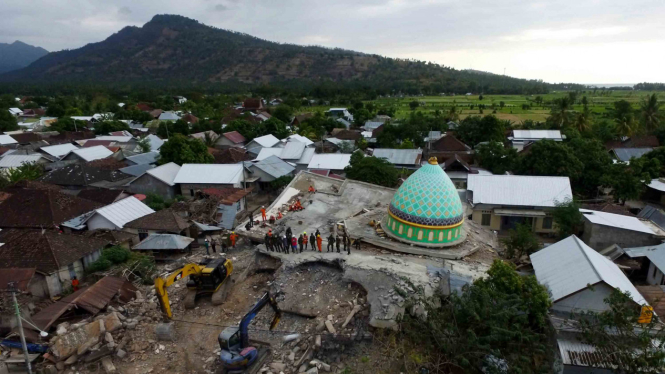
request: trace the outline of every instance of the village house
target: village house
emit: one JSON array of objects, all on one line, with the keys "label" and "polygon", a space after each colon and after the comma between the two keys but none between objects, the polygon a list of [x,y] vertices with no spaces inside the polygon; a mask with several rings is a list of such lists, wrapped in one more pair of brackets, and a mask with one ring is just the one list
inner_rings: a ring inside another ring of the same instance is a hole
[{"label": "village house", "polygon": [[38,154],[11,154],[0,157],[0,170],[13,169],[21,166],[25,164],[46,164],[51,162],[41,154],[37,153]]},{"label": "village house", "polygon": [[221,135],[216,141],[215,146],[219,148],[228,147],[244,147],[246,140],[239,132],[235,131],[226,132]]},{"label": "village house", "polygon": [[291,123],[292,126],[300,126],[304,123],[303,122],[309,119],[314,117],[314,113],[301,113],[303,114],[296,115],[293,119]]},{"label": "village house", "polygon": [[593,311],[598,312],[610,309],[604,300],[609,296],[613,289],[617,289],[623,292],[630,292],[632,300],[638,305],[647,305],[646,301],[616,264],[587,245],[577,237],[573,235],[530,255],[531,260],[539,283],[547,287],[552,292],[552,311],[568,313],[575,311]]},{"label": "village house", "polygon": [[230,147],[223,150],[221,150],[214,148],[208,148],[208,152],[214,157],[214,163],[219,164],[233,164],[254,159],[254,157],[244,149],[235,147]]},{"label": "village house", "polygon": [[245,181],[244,165],[240,164],[183,164],[175,178],[174,183],[180,185],[182,193],[185,198],[193,198],[197,191],[209,188],[225,188],[229,187],[242,188]]},{"label": "village house", "polygon": [[497,175],[468,174],[467,189],[467,197],[472,209],[472,221],[492,230],[503,231],[515,228],[519,224],[527,224],[535,233],[549,234],[554,233],[555,229],[551,213],[558,203],[562,203],[572,199],[572,192],[569,177]]},{"label": "village house", "polygon": [[565,136],[561,134],[561,130],[512,130],[512,136],[509,136],[508,139],[511,143],[513,148],[514,148],[518,151],[520,151],[529,144],[542,140],[551,140],[559,142],[564,140]]},{"label": "village house", "polygon": [[132,250],[138,252],[147,253],[151,256],[157,259],[168,259],[175,260],[179,258],[173,256],[184,253],[191,253],[194,243],[196,239],[175,234],[161,233],[159,234],[151,234],[144,239],[139,243],[132,247]]},{"label": "village house", "polygon": [[339,175],[344,175],[344,168],[350,165],[351,154],[314,154],[309,163],[307,169],[311,171],[317,170],[321,170],[325,171],[332,172]]},{"label": "village house", "polygon": [[188,136],[191,138],[197,139],[203,142],[207,141],[206,140],[206,137],[212,141],[213,142],[214,142],[218,139],[219,135],[213,131],[212,130],[208,131],[191,134]]},{"label": "village house", "polygon": [[15,108],[9,108],[8,111],[12,116],[17,117],[21,116],[23,113],[23,111],[21,109],[17,108],[13,107]]},{"label": "village house", "polygon": [[375,157],[384,159],[392,164],[397,168],[405,168],[413,170],[420,168],[422,157],[422,149],[400,149],[378,148],[373,150],[373,156]]},{"label": "village house", "polygon": [[191,224],[174,211],[168,209],[164,209],[159,211],[149,214],[128,222],[123,226],[123,231],[135,235],[138,240],[134,243],[144,240],[148,235],[165,233],[187,236],[191,236],[190,229]]},{"label": "village house", "polygon": [[[246,216],[246,206],[247,208],[246,196],[253,190],[250,188],[245,189],[239,188],[209,188],[202,191],[204,195],[215,199],[219,202],[215,216],[215,220],[220,228],[224,228],[230,230],[237,226],[238,222]],[[206,226],[195,222],[200,231],[211,231],[212,228]]]},{"label": "village house", "polygon": [[467,182],[469,174],[492,175],[492,173],[484,169],[470,166],[469,164],[462,160],[456,155],[455,155],[444,162],[441,166],[453,183],[457,189],[467,189]]},{"label": "village house", "polygon": [[64,161],[71,161],[88,162],[100,159],[103,159],[112,156],[114,152],[110,150],[106,147],[101,145],[99,146],[88,147],[72,150],[66,155],[61,159]]},{"label": "village house", "polygon": [[166,112],[161,112],[158,117],[159,122],[160,121],[169,121],[174,122],[180,119],[179,115],[172,111],[164,111]]},{"label": "village house", "polygon": [[132,176],[115,169],[114,167],[108,167],[98,164],[103,164],[108,161],[112,161],[115,166],[119,162],[112,160],[100,160],[89,163],[79,163],[67,165],[50,171],[40,178],[41,181],[60,186],[68,190],[81,190],[89,187],[110,188],[115,188],[120,187],[132,180]]},{"label": "village house", "polygon": [[8,147],[15,148],[18,146],[18,142],[13,138],[9,135],[0,134],[0,146],[4,146]]},{"label": "village house", "polygon": [[175,179],[182,167],[172,162],[147,170],[142,174],[127,184],[127,190],[133,193],[148,194],[153,193],[167,200],[174,199],[176,195],[180,194],[179,186],[175,183]]},{"label": "village house", "polygon": [[134,197],[131,196],[101,208],[97,209],[83,220],[82,224],[85,224],[89,230],[105,229],[112,230],[122,230],[125,224],[129,222],[154,212],[155,211]]},{"label": "village house", "polygon": [[277,146],[281,145],[280,141],[276,137],[270,134],[255,138],[251,141],[247,143],[245,147],[247,151],[253,154],[258,155],[263,148],[268,148]]},{"label": "village house", "polygon": [[334,118],[343,118],[347,120],[348,121],[353,122],[353,115],[346,109],[348,108],[330,108],[326,113],[327,116]]},{"label": "village house", "polygon": [[38,151],[59,160],[70,152],[80,148],[70,143],[48,146],[41,147]]},{"label": "village house", "polygon": [[[269,183],[283,176],[292,176],[295,169],[295,167],[278,157],[278,156],[273,155],[254,163],[248,163],[246,167],[254,178],[258,178],[256,181],[264,184]],[[304,146],[305,144],[299,143],[300,144]]]},{"label": "village house", "polygon": [[654,150],[651,148],[615,148],[610,151],[610,155],[614,158],[613,159],[619,162],[629,162],[633,158],[637,159]]},{"label": "village house", "polygon": [[588,245],[596,250],[600,250],[608,247],[612,245],[617,245],[624,248],[638,247],[658,244],[663,242],[665,238],[665,232],[656,225],[647,220],[642,220],[636,217],[591,210],[585,209],[579,209],[584,219],[584,230],[581,238]]},{"label": "village house", "polygon": [[259,98],[248,98],[243,101],[242,106],[243,111],[256,111],[263,110],[264,108],[263,100]]},{"label": "village house", "polygon": [[474,151],[467,145],[455,137],[452,132],[445,132],[438,140],[428,143],[428,157],[437,157],[439,163],[443,163],[450,158],[456,156],[460,159],[470,164],[473,160]]},{"label": "village house", "polygon": [[314,142],[308,138],[304,136],[297,134],[292,134],[281,140],[282,143],[285,144],[289,142],[294,142],[294,141],[302,143],[304,143],[306,147],[314,147]]},{"label": "village house", "polygon": [[138,154],[137,155],[129,156],[124,159],[128,166],[149,164],[152,165],[156,164],[161,154],[157,151],[152,151]]},{"label": "village house", "polygon": [[75,277],[84,280],[87,267],[101,256],[101,251],[110,244],[108,240],[80,235],[59,233],[55,230],[29,229],[10,229],[0,231],[0,241],[2,249],[0,253],[0,268],[35,268],[36,271],[30,283],[30,292],[35,296],[49,298],[56,297],[66,290],[71,288],[71,280]]}]

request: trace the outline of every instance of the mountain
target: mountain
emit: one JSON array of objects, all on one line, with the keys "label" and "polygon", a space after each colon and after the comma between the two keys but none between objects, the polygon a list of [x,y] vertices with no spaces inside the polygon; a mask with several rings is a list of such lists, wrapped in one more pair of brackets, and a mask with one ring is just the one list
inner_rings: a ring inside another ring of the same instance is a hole
[{"label": "mountain", "polygon": [[146,85],[193,86],[219,89],[242,88],[267,84],[291,88],[312,87],[329,87],[366,88],[388,91],[419,92],[423,89],[429,92],[478,92],[531,93],[546,92],[551,86],[538,81],[532,81],[500,76],[485,76],[424,62],[394,59],[346,50],[275,43],[244,34],[207,26],[189,18],[173,15],[158,15],[141,27],[126,27],[101,42],[89,44],[81,48],[50,53],[23,69],[0,75],[0,81],[41,84],[46,83],[65,84]]},{"label": "mountain", "polygon": [[2,73],[26,67],[44,55],[48,54],[48,51],[43,48],[32,46],[17,40],[10,44],[4,43],[0,43],[0,73]]}]

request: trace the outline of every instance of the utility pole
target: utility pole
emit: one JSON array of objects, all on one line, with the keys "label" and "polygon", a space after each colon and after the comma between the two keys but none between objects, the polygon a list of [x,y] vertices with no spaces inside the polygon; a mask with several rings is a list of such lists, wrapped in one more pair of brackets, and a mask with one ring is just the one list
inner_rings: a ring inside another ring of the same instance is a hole
[{"label": "utility pole", "polygon": [[16,294],[18,291],[16,287],[17,286],[16,282],[10,282],[8,285],[11,293],[12,293],[15,310],[16,315],[19,329],[22,346],[24,353],[26,366],[28,374],[32,374],[32,372],[29,355],[25,338],[19,306],[17,301]]}]

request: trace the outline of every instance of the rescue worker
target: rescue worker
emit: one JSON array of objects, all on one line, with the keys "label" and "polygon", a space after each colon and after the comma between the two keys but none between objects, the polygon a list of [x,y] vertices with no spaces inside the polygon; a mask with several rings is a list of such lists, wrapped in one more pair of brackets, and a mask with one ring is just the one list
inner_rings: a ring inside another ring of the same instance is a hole
[{"label": "rescue worker", "polygon": [[206,255],[209,255],[209,242],[207,238],[206,237],[204,244],[206,251]]},{"label": "rescue worker", "polygon": [[296,238],[294,237],[292,237],[291,240],[292,253],[294,253],[294,255],[297,251],[297,246],[298,242]]},{"label": "rescue worker", "polygon": [[213,238],[211,241],[211,245],[213,253],[216,253],[216,242]]},{"label": "rescue worker", "polygon": [[71,282],[72,286],[74,292],[78,291],[79,282],[76,276],[74,276]]},{"label": "rescue worker", "polygon": [[271,251],[275,252],[274,251],[271,245],[271,241],[270,236],[266,233],[265,237],[264,238],[265,245],[267,249],[267,250]]},{"label": "rescue worker", "polygon": [[340,248],[341,240],[339,236],[336,236],[336,245],[337,253],[340,253]]},{"label": "rescue worker", "polygon": [[327,239],[327,252],[334,252],[334,245],[335,239],[332,233],[331,233],[329,237]]},{"label": "rescue worker", "polygon": [[346,234],[347,233],[344,233],[342,238],[344,249],[344,251],[347,251],[349,244],[349,239]]},{"label": "rescue worker", "polygon": [[310,243],[312,250],[312,251],[316,251],[316,238],[314,234],[312,233],[310,236]]},{"label": "rescue worker", "polygon": [[[231,245],[234,249],[235,247],[236,241],[238,237],[238,235],[234,233],[233,231],[229,237],[231,242]],[[214,251],[214,246],[213,249]]]},{"label": "rescue worker", "polygon": [[269,219],[269,223],[272,224],[276,223],[274,222],[276,221],[274,216],[272,215],[270,215]]},{"label": "rescue worker", "polygon": [[356,250],[360,250],[360,238],[357,238],[354,243],[355,248]]},{"label": "rescue worker", "polygon": [[351,241],[350,236],[348,239],[348,243],[347,254],[350,255]]},{"label": "rescue worker", "polygon": [[282,244],[285,251],[285,253],[289,254],[289,249],[290,243],[287,238],[286,236],[282,236]]},{"label": "rescue worker", "polygon": [[310,184],[308,191],[310,193],[314,193],[315,191],[314,187],[311,185]]},{"label": "rescue worker", "polygon": [[[307,250],[308,246],[308,237],[305,231],[303,234],[303,241],[304,249]],[[301,247],[301,251],[302,253],[302,249]]]},{"label": "rescue worker", "polygon": [[300,247],[300,253],[304,252],[303,251],[303,235],[301,234],[298,239],[299,249]]},{"label": "rescue worker", "polygon": [[322,239],[320,235],[317,235],[316,240],[316,241],[318,248],[319,252],[322,252]]},{"label": "rescue worker", "polygon": [[264,206],[262,206],[260,210],[262,215],[262,221],[265,222],[266,220],[266,211]]},{"label": "rescue worker", "polygon": [[254,212],[250,211],[249,216],[249,226],[250,228],[254,226],[254,222],[253,213]]},{"label": "rescue worker", "polygon": [[278,211],[277,219],[279,219],[283,218],[283,216],[281,212],[282,211]]},{"label": "rescue worker", "polygon": [[293,236],[292,231],[290,227],[287,227],[286,232],[287,238],[289,238],[289,239]]}]

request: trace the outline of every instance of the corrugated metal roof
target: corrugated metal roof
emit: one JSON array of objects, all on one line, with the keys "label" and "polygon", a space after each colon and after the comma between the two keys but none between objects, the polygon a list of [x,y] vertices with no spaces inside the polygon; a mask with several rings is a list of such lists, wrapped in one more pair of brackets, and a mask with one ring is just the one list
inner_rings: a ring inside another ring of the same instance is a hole
[{"label": "corrugated metal roof", "polygon": [[645,154],[651,152],[654,148],[614,148],[613,151],[618,159],[623,162],[628,161],[632,158],[640,158]]},{"label": "corrugated metal roof", "polygon": [[639,218],[647,219],[662,229],[665,229],[665,213],[658,208],[650,205],[648,205],[642,209],[637,216]]},{"label": "corrugated metal roof", "polygon": [[223,133],[223,136],[231,141],[236,144],[242,143],[246,141],[246,139],[237,131],[233,131],[229,132]]},{"label": "corrugated metal roof", "polygon": [[627,230],[641,232],[649,234],[655,234],[652,230],[641,222],[638,218],[622,215],[604,212],[585,209],[580,209],[580,211],[583,215],[584,218],[595,224],[597,224]]},{"label": "corrugated metal roof", "polygon": [[305,149],[300,157],[301,158],[294,162],[297,164],[303,164],[308,165],[315,154],[315,148],[305,148]]},{"label": "corrugated metal roof", "polygon": [[152,134],[148,134],[147,137],[151,147],[151,151],[158,151],[165,142],[165,140],[163,140],[157,136]]},{"label": "corrugated metal roof", "polygon": [[308,147],[314,143],[313,141],[309,139],[304,136],[298,134],[294,134],[289,136],[282,140],[283,141],[295,141],[303,143]]},{"label": "corrugated metal roof", "polygon": [[134,165],[119,169],[120,172],[137,177],[140,176],[149,170],[154,168],[156,167],[150,164],[143,164],[141,165]]},{"label": "corrugated metal roof", "polygon": [[237,164],[184,164],[175,178],[174,183],[215,184],[233,184],[240,183],[243,178],[243,165]]},{"label": "corrugated metal roof", "polygon": [[201,223],[195,221],[191,221],[197,226],[197,228],[203,231],[218,231],[224,229],[221,227],[213,226]]},{"label": "corrugated metal roof", "polygon": [[39,161],[43,156],[39,154],[21,155],[17,155],[12,154],[0,157],[0,168],[11,168],[18,167],[24,164],[35,163]]},{"label": "corrugated metal roof", "polygon": [[659,179],[653,179],[647,186],[651,188],[662,192],[665,192],[665,182],[664,182]]},{"label": "corrugated metal roof", "polygon": [[665,244],[661,244],[659,245],[650,247],[646,252],[646,256],[661,272],[665,272]]},{"label": "corrugated metal roof", "polygon": [[602,354],[597,351],[596,347],[588,344],[582,343],[576,340],[564,338],[558,338],[557,341],[563,364],[568,365],[601,368],[614,368],[613,364],[607,361],[608,354]]},{"label": "corrugated metal roof", "polygon": [[110,135],[106,135],[104,136],[98,136],[93,140],[109,141],[120,142],[125,143],[130,141],[134,138],[132,136],[128,136]]},{"label": "corrugated metal roof", "polygon": [[175,113],[171,111],[165,111],[167,112],[162,112],[158,118],[160,120],[173,120],[175,121],[181,118],[180,117]]},{"label": "corrugated metal roof", "polygon": [[175,185],[175,179],[179,172],[181,168],[180,166],[172,162],[168,163],[146,171],[149,174],[154,177],[171,186]]},{"label": "corrugated metal roof", "polygon": [[17,142],[15,139],[8,135],[4,135],[0,134],[0,145],[17,144]]},{"label": "corrugated metal roof", "polygon": [[350,162],[351,154],[314,154],[308,165],[308,169],[314,169],[337,170],[343,170]]},{"label": "corrugated metal roof", "polygon": [[513,130],[513,136],[514,140],[539,140],[543,139],[562,140],[562,136],[560,130]]},{"label": "corrugated metal roof", "polygon": [[126,223],[155,212],[155,211],[134,197],[131,196],[104,207],[96,210],[96,213],[102,216],[119,228],[122,228]]},{"label": "corrugated metal roof", "polygon": [[350,145],[355,145],[355,141],[353,140],[340,139],[333,137],[330,137],[325,139],[325,141],[327,141],[335,145],[335,146],[339,146],[343,143],[352,144]]},{"label": "corrugated metal roof", "polygon": [[405,164],[410,165],[418,165],[422,156],[422,149],[395,149],[379,148],[374,150],[373,156],[379,158],[384,158],[389,162],[396,165],[401,165]]},{"label": "corrugated metal roof", "polygon": [[42,147],[39,149],[50,155],[59,158],[69,153],[70,151],[78,149],[75,145],[68,143],[64,144]]},{"label": "corrugated metal roof", "polygon": [[296,160],[300,158],[306,147],[306,144],[298,141],[290,141],[292,142],[287,142],[282,150],[282,153],[278,156],[284,160]]},{"label": "corrugated metal roof", "polygon": [[367,121],[366,121],[363,127],[367,130],[370,131],[376,129],[384,124],[383,122]]},{"label": "corrugated metal roof", "polygon": [[255,159],[257,161],[263,160],[269,157],[273,156],[277,156],[279,157],[282,153],[284,149],[285,148],[277,147],[272,147],[268,148],[262,148],[261,150]]},{"label": "corrugated metal roof", "polygon": [[152,152],[148,152],[127,157],[125,158],[128,160],[138,165],[145,164],[152,164],[156,163],[160,155],[160,153],[156,151],[150,151]]},{"label": "corrugated metal roof", "polygon": [[473,191],[473,204],[485,204],[542,207],[554,207],[557,202],[564,202],[572,199],[572,193],[569,177],[529,176],[501,175],[490,175],[468,174],[467,190]]},{"label": "corrugated metal roof", "polygon": [[152,234],[131,249],[136,250],[167,250],[184,249],[188,247],[195,239],[175,234]]},{"label": "corrugated metal roof", "polygon": [[0,291],[9,290],[8,284],[11,282],[17,282],[16,288],[20,291],[24,292],[28,292],[28,286],[34,275],[36,271],[36,268],[0,268]]},{"label": "corrugated metal roof", "polygon": [[282,160],[276,156],[272,156],[260,161],[252,166],[258,168],[275,178],[277,178],[291,173],[296,169],[288,163]]},{"label": "corrugated metal roof", "polygon": [[93,147],[77,149],[70,152],[75,154],[81,158],[86,161],[93,161],[99,159],[107,158],[113,154],[113,152],[107,148],[103,146],[95,146]]},{"label": "corrugated metal roof", "polygon": [[588,246],[574,235],[573,235],[535,253],[530,256],[538,281],[550,289],[553,301],[559,300],[599,282],[603,282],[624,292],[628,291],[635,302],[641,305],[647,304],[645,300],[617,265]]},{"label": "corrugated metal roof", "polygon": [[252,142],[256,142],[258,144],[263,147],[272,147],[278,143],[279,143],[279,139],[272,135],[273,134],[270,134],[259,137],[253,139]]}]

